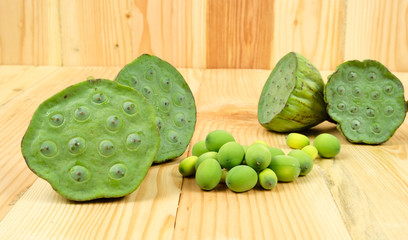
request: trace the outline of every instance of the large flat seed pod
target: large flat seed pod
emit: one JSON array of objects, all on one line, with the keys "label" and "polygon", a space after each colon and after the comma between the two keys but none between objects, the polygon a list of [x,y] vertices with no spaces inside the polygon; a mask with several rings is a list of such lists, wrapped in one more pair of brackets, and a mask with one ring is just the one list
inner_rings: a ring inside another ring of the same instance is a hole
[{"label": "large flat seed pod", "polygon": [[326,104],[324,101],[324,83],[318,70],[305,58],[298,53],[290,52],[281,59],[272,71],[263,88],[258,105],[258,122],[268,130],[279,132],[288,132],[305,130],[322,122],[327,119]]},{"label": "large flat seed pod", "polygon": [[406,113],[406,103],[404,99],[404,91],[403,86],[399,79],[380,63],[373,60],[365,60],[361,62],[357,60],[353,60],[344,63],[338,66],[336,70],[328,79],[325,89],[325,101],[328,103],[327,108],[328,113],[333,120],[337,122],[337,127],[349,141],[355,143],[378,144],[385,142],[393,135],[399,126],[403,123]]},{"label": "large flat seed pod", "polygon": [[28,166],[36,174],[50,183],[55,190],[63,196],[71,200],[82,201],[100,198],[110,198],[124,196],[134,191],[145,177],[151,165],[158,150],[160,138],[155,122],[154,112],[144,98],[134,90],[110,80],[88,80],[67,88],[43,102],[35,112],[27,131],[22,141],[22,152]]},{"label": "large flat seed pod", "polygon": [[124,67],[119,73],[116,79],[119,83],[130,86],[140,92],[152,106],[155,112],[157,125],[160,131],[161,143],[154,162],[159,163],[178,157],[184,153],[191,139],[194,132],[196,121],[196,108],[193,95],[188,85],[180,73],[171,65],[155,56],[144,54]]}]

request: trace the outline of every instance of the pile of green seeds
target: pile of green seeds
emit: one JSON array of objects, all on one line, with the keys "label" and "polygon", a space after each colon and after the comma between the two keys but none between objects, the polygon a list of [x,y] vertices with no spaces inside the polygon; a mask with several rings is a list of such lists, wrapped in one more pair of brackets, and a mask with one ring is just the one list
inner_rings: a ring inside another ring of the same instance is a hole
[{"label": "pile of green seeds", "polygon": [[318,155],[323,158],[334,158],[340,151],[340,141],[333,135],[326,133],[322,133],[316,137],[311,145],[308,137],[302,134],[296,133],[291,133],[287,136],[286,141],[288,146],[293,149],[287,155],[280,149],[275,147],[269,146],[266,142],[259,140],[248,146],[239,144],[230,133],[224,130],[214,130],[207,135],[205,139],[195,143],[192,149],[192,156],[186,158],[181,161],[178,168],[180,174],[184,177],[194,176],[199,187],[203,190],[212,190],[221,183],[225,183],[228,188],[234,192],[245,192],[250,190],[258,184],[264,189],[269,190],[274,189],[279,182],[289,182],[293,181],[300,176],[305,176],[310,173],[314,165],[314,161]]}]

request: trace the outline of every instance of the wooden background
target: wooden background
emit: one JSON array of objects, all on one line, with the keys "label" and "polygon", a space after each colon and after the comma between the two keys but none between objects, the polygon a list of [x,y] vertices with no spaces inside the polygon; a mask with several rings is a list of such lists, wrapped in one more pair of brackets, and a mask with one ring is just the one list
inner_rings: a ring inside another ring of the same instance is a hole
[{"label": "wooden background", "polygon": [[408,0],[402,0],[264,0],[122,0],[0,0],[0,65],[100,66],[123,66],[144,52],[154,54],[166,60],[177,67],[188,68],[238,68],[271,69],[282,56],[290,51],[296,51],[304,55],[318,68],[324,70],[332,70],[339,64],[346,60],[371,58],[380,61],[393,71],[408,71]]}]

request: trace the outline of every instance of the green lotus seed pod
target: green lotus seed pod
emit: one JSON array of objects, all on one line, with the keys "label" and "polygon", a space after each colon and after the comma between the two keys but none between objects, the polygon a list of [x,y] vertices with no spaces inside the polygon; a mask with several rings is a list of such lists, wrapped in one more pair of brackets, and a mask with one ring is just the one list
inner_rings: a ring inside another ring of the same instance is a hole
[{"label": "green lotus seed pod", "polygon": [[224,168],[222,170],[222,176],[220,182],[221,183],[225,183],[226,177],[228,173],[229,170],[228,170]]},{"label": "green lotus seed pod", "polygon": [[228,132],[224,130],[214,130],[207,135],[205,140],[207,149],[210,151],[214,151],[218,152],[218,151],[221,147],[223,145],[228,142],[235,142],[235,140],[233,136]]},{"label": "green lotus seed pod", "polygon": [[271,154],[269,148],[264,145],[265,144],[256,143],[249,146],[247,151],[245,155],[245,160],[247,165],[251,167],[257,172],[259,172],[264,169],[268,167],[271,161]]},{"label": "green lotus seed pod", "polygon": [[318,151],[316,147],[312,145],[308,145],[304,147],[303,146],[302,151],[303,151],[307,153],[310,157],[312,157],[313,160],[315,160],[318,154]]},{"label": "green lotus seed pod", "polygon": [[299,162],[301,170],[299,175],[305,176],[306,175],[312,170],[314,163],[312,157],[311,157],[305,152],[301,150],[297,149],[296,149],[289,152],[288,155],[289,156],[295,157]]},{"label": "green lotus seed pod", "polygon": [[153,107],[155,113],[157,126],[160,132],[161,140],[159,150],[154,161],[155,163],[159,163],[181,156],[185,151],[191,139],[194,132],[196,121],[196,109],[194,97],[188,85],[181,74],[171,65],[165,61],[155,56],[145,54],[128,64],[121,70],[116,78],[116,82],[132,87],[142,94]]},{"label": "green lotus seed pod", "polygon": [[214,159],[209,159],[200,164],[196,172],[196,181],[200,188],[204,190],[211,190],[215,188],[219,183],[221,179],[222,175],[222,170],[220,165],[218,161]]},{"label": "green lotus seed pod", "polygon": [[[138,187],[146,175],[158,150],[160,138],[155,122],[153,109],[137,91],[112,81],[99,79],[81,82],[65,89],[51,97],[42,103],[35,112],[22,141],[22,152],[28,166],[35,174],[49,182],[56,191],[66,198],[77,201],[83,201],[100,198],[112,198],[121,197],[131,193]],[[126,112],[123,108],[124,103],[132,103],[137,110],[137,114]]]},{"label": "green lotus seed pod", "polygon": [[336,156],[340,151],[341,147],[340,141],[333,135],[326,133],[321,133],[323,134],[319,134],[314,140],[313,143],[316,148],[318,151],[319,155],[323,158],[332,158]]},{"label": "green lotus seed pod", "polygon": [[195,166],[196,163],[198,158],[197,156],[191,156],[182,160],[179,165],[178,169],[181,175],[185,177],[194,175],[196,171]]},{"label": "green lotus seed pod", "polygon": [[299,175],[301,170],[299,161],[295,158],[291,156],[283,155],[280,155],[273,157],[269,166],[270,169],[274,171],[278,179],[278,181],[283,182],[290,182],[296,179]]},{"label": "green lotus seed pod", "polygon": [[235,192],[243,192],[251,190],[257,183],[258,179],[258,176],[254,169],[248,166],[244,165],[239,165],[229,170],[227,174],[225,182],[226,182],[227,187],[231,190]]},{"label": "green lotus seed pod", "polygon": [[271,73],[264,86],[258,104],[258,120],[261,125],[267,129],[278,132],[292,132],[305,130],[322,122],[327,119],[326,106],[323,93],[324,89],[324,83],[318,70],[305,58],[297,53],[291,52],[284,56],[277,64]]},{"label": "green lotus seed pod", "polygon": [[277,183],[278,183],[278,179],[276,175],[271,169],[267,168],[260,172],[258,176],[260,185],[265,189],[270,190],[276,187]]},{"label": "green lotus seed pod", "polygon": [[310,141],[308,137],[302,134],[296,133],[290,133],[287,137],[286,141],[288,146],[291,148],[296,149],[301,149],[306,146],[310,144]]},{"label": "green lotus seed pod", "polygon": [[270,153],[271,153],[271,157],[273,157],[279,155],[285,155],[285,154],[281,149],[274,147],[269,147]]},{"label": "green lotus seed pod", "polygon": [[201,155],[209,151],[208,150],[206,147],[205,140],[200,140],[202,141],[199,141],[195,144],[194,145],[192,149],[192,155],[199,157]]},{"label": "green lotus seed pod", "polygon": [[338,66],[335,72],[329,77],[325,89],[325,100],[327,103],[327,111],[331,118],[337,123],[337,127],[348,140],[353,143],[378,144],[385,142],[392,136],[405,119],[407,109],[405,101],[403,85],[396,76],[391,73],[388,69],[379,62],[372,60],[366,60],[362,62],[355,60],[346,62]]},{"label": "green lotus seed pod", "polygon": [[239,143],[235,142],[228,142],[221,147],[218,152],[218,160],[223,168],[230,169],[236,166],[241,164],[244,158],[245,153],[243,148]]},{"label": "green lotus seed pod", "polygon": [[216,152],[214,152],[210,151],[212,152],[207,152],[199,156],[197,160],[195,165],[195,169],[197,170],[199,165],[204,161],[211,158],[211,159],[215,159],[218,160],[218,153]]}]

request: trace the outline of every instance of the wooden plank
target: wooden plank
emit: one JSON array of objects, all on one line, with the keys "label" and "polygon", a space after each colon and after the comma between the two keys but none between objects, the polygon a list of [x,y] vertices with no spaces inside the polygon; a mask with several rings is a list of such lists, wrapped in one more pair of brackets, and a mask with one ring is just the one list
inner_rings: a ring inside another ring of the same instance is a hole
[{"label": "wooden plank", "polygon": [[[193,178],[184,178],[182,192],[176,222],[174,239],[272,239],[276,238],[291,239],[346,239],[350,238],[346,227],[323,177],[317,165],[308,176],[300,178],[290,183],[280,183],[273,191],[267,191],[257,188],[245,193],[236,194],[228,190],[224,185],[220,185],[213,191],[207,192],[200,190]],[[290,151],[285,142],[286,134],[269,133],[257,122],[257,104],[262,87],[270,71],[228,70],[207,70],[204,74],[200,87],[198,104],[199,116],[197,128],[192,143],[204,139],[209,132],[216,129],[224,129],[233,134],[238,142],[245,145],[250,144],[257,140],[263,140],[273,146],[281,148],[286,152]]]},{"label": "wooden plank", "polygon": [[406,18],[408,9],[408,2],[404,0],[389,1],[377,0],[361,0],[359,1],[348,1],[347,12],[347,18],[346,22],[347,26],[345,46],[345,60],[357,59],[361,60],[366,59],[374,59],[381,62],[393,71],[408,71],[408,62],[406,59],[408,52],[408,22]]},{"label": "wooden plank", "polygon": [[13,1],[0,1],[0,64],[38,65],[61,65],[61,46],[59,17],[59,2],[51,0],[39,1],[11,0]]},{"label": "wooden plank", "polygon": [[327,1],[321,0],[304,1],[292,0],[290,1],[275,1],[273,20],[273,54],[271,62],[272,67],[276,64],[278,60],[290,51],[296,51],[303,55],[319,69],[328,70],[333,69],[344,60],[345,23],[346,11],[346,0]]}]

